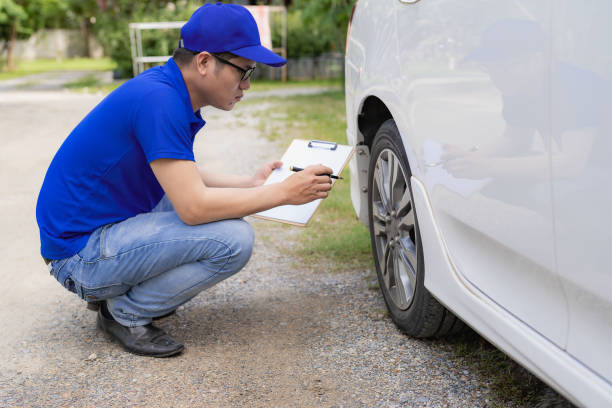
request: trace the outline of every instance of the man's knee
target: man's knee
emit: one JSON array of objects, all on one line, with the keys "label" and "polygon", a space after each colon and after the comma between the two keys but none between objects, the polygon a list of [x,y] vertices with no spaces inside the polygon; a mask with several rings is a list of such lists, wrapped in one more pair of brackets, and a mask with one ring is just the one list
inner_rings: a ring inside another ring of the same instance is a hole
[{"label": "man's knee", "polygon": [[247,222],[243,220],[235,220],[239,222],[240,227],[238,227],[239,231],[237,232],[236,236],[238,243],[239,248],[236,261],[240,269],[244,267],[250,259],[253,252],[253,245],[255,241],[255,234],[251,225]]},{"label": "man's knee", "polygon": [[237,272],[244,267],[251,257],[254,243],[254,231],[250,224],[241,219],[224,220],[226,230],[224,231],[227,235],[229,253],[226,266],[225,267],[225,273],[231,274]]}]

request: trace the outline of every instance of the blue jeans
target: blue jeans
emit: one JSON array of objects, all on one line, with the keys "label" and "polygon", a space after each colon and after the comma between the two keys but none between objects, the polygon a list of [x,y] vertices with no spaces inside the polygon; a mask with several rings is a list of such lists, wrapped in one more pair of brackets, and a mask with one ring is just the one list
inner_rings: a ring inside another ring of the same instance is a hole
[{"label": "blue jeans", "polygon": [[254,236],[252,227],[243,219],[232,219],[194,226],[185,225],[181,220],[165,196],[151,212],[137,215],[118,223],[102,226],[93,232],[84,248],[72,257],[51,261],[51,274],[68,289],[88,301],[106,300],[109,311],[120,324],[131,327],[149,324],[154,317],[169,313],[201,292],[239,271],[248,261],[252,252]]}]

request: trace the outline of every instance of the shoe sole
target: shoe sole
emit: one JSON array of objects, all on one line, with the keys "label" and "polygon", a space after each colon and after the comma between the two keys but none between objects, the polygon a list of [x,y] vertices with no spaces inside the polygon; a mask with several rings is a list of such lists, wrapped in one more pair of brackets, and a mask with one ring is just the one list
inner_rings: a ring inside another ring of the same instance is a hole
[{"label": "shoe sole", "polygon": [[133,354],[137,355],[150,357],[161,358],[170,357],[180,353],[184,350],[184,346],[182,346],[178,349],[167,353],[154,354],[144,353],[134,349],[129,348],[122,343],[111,333],[105,329],[98,318],[97,323],[98,328],[101,329],[104,334],[108,337],[115,343],[119,344],[123,349]]}]

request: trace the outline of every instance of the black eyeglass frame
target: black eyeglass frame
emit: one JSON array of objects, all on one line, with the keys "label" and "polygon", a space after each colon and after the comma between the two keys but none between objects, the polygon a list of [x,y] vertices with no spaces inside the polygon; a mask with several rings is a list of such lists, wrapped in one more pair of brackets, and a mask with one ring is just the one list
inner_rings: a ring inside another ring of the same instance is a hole
[{"label": "black eyeglass frame", "polygon": [[[248,80],[252,75],[256,68],[257,67],[251,67],[247,69],[245,69],[219,56],[214,53],[209,53],[221,62],[225,64],[229,65],[237,69],[242,73],[241,82]],[[201,51],[197,51],[191,50],[184,48],[195,55],[196,55],[202,52]]]}]

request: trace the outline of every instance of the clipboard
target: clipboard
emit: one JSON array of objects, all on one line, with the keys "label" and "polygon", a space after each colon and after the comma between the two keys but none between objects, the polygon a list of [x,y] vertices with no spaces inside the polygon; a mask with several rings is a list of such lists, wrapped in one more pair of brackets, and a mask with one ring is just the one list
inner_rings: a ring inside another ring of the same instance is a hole
[{"label": "clipboard", "polygon": [[[265,185],[281,182],[295,173],[289,169],[292,166],[304,168],[314,164],[322,164],[332,169],[334,174],[339,175],[342,171],[354,153],[354,147],[321,140],[309,140],[294,139],[281,159],[283,166],[273,171],[264,184]],[[306,226],[323,199],[318,199],[309,203],[298,205],[284,205],[254,214],[253,217],[300,226]],[[332,179],[332,184],[339,180]]]}]

